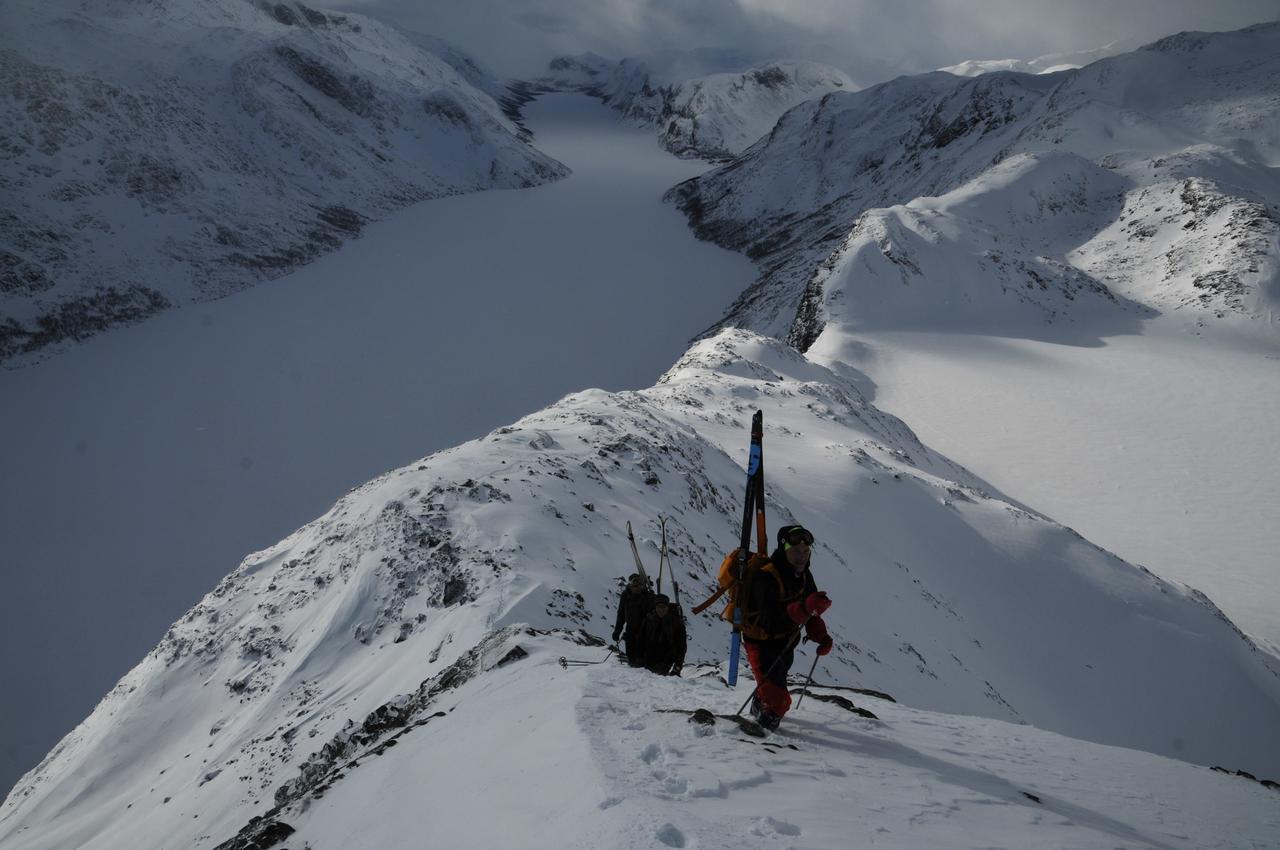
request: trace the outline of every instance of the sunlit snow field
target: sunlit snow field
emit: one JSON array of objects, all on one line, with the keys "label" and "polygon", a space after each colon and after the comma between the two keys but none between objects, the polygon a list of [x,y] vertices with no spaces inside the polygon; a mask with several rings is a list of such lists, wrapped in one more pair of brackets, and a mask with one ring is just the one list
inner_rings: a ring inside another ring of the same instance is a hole
[{"label": "sunlit snow field", "polygon": [[647,387],[684,352],[688,339],[712,322],[755,274],[747,259],[695,239],[678,212],[659,201],[665,189],[707,167],[666,154],[650,132],[624,126],[610,110],[582,95],[547,95],[525,110],[537,146],[575,171],[565,181],[529,190],[487,192],[424,203],[368,228],[362,238],[295,274],[224,300],[174,311],[136,327],[110,332],[34,367],[1,373],[0,534],[7,568],[0,636],[5,674],[0,719],[25,728],[21,744],[9,736],[0,755],[0,789],[8,790],[163,634],[167,627],[252,551],[273,544],[325,510],[346,490],[413,459],[475,437],[585,387]]},{"label": "sunlit snow field", "polygon": [[1088,539],[1160,575],[1202,589],[1243,630],[1275,651],[1280,645],[1280,455],[1276,447],[1276,423],[1280,421],[1280,345],[1207,329],[1198,337],[1168,318],[1146,323],[1140,335],[1109,336],[1101,348],[960,334],[879,333],[865,335],[868,358],[858,364],[876,382],[876,405],[905,419],[926,444],[975,471],[998,488],[1082,533]]}]

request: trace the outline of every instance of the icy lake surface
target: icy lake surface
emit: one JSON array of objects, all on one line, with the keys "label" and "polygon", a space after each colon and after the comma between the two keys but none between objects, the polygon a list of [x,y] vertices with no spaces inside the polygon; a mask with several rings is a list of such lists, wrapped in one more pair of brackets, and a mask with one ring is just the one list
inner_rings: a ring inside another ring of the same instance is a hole
[{"label": "icy lake surface", "polygon": [[525,110],[537,146],[574,170],[565,181],[529,190],[487,192],[423,203],[368,228],[362,238],[295,274],[224,300],[174,311],[136,327],[109,333],[34,367],[1,373],[0,531],[4,566],[0,719],[10,731],[0,743],[0,790],[7,791],[161,638],[167,628],[250,552],[270,545],[323,512],[346,490],[419,457],[483,434],[585,387],[621,389],[648,387],[755,276],[746,258],[696,240],[677,211],[659,201],[664,190],[708,167],[664,153],[651,132],[627,127],[609,109],[581,95],[547,95]]}]

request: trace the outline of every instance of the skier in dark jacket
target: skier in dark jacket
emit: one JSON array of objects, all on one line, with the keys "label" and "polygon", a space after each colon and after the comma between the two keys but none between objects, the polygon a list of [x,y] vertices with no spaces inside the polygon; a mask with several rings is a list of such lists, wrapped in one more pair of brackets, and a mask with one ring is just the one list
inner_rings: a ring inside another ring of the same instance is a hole
[{"label": "skier in dark jacket", "polygon": [[645,668],[658,675],[679,675],[682,669],[687,646],[686,630],[680,612],[673,609],[667,596],[659,594],[654,597],[654,607],[643,622],[641,637]]},{"label": "skier in dark jacket", "polygon": [[612,637],[615,644],[625,634],[625,653],[630,666],[642,666],[644,662],[641,632],[644,620],[653,606],[653,594],[646,580],[637,573],[633,573],[629,578],[626,586],[621,593],[618,611]]},{"label": "skier in dark jacket", "polygon": [[751,702],[751,713],[763,727],[775,729],[791,705],[787,682],[801,628],[809,639],[817,644],[817,655],[822,656],[830,652],[833,644],[821,615],[830,607],[831,602],[825,593],[818,590],[809,568],[814,536],[802,526],[782,526],[777,533],[778,547],[764,566],[755,575],[748,590],[746,617],[750,628],[744,628],[743,635],[748,660],[757,683],[757,688]]}]

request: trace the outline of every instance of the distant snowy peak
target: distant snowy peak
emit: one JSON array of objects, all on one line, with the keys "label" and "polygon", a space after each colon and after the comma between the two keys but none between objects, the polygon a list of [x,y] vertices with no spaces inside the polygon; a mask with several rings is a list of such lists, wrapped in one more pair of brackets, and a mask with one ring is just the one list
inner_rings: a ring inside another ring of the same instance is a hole
[{"label": "distant snowy peak", "polygon": [[904,205],[869,210],[860,216],[845,241],[810,279],[788,341],[807,350],[826,327],[838,326],[842,333],[864,330],[982,330],[999,335],[1014,330],[1027,335],[1079,333],[1075,325],[1083,322],[1095,332],[1136,326],[1136,318],[1154,316],[1154,311],[1115,295],[1104,283],[1058,258],[1104,224],[1124,190],[1122,179],[1072,154],[1014,156],[959,189],[938,198],[921,198]]},{"label": "distant snowy peak", "polygon": [[7,96],[0,101],[5,156],[0,172],[6,187],[0,217],[0,361],[45,348],[177,305],[220,297],[296,268],[354,236],[368,222],[414,201],[462,192],[533,185],[565,175],[563,166],[530,147],[496,97],[505,89],[454,49],[441,57],[388,27],[360,16],[322,12],[298,3],[167,0],[160,5],[122,2],[97,3],[14,1],[13,27],[0,35],[0,72]]},{"label": "distant snowy peak", "polygon": [[1099,48],[1082,51],[1047,54],[1031,59],[1003,59],[967,60],[938,70],[958,76],[970,77],[992,72],[1007,71],[1036,74],[1043,74],[1079,68],[1099,60],[1140,48],[1146,41],[1131,38],[1112,42]]},{"label": "distant snowy peak", "polygon": [[[847,75],[831,66],[810,62],[768,62],[739,67],[742,58],[735,55],[689,56],[678,54],[624,59],[616,64],[589,54],[553,60],[545,84],[588,91],[600,97],[635,123],[656,128],[664,147],[679,156],[724,160],[743,151],[771,130],[780,115],[797,104],[836,90],[854,91],[857,87]],[[729,66],[730,70],[705,72],[716,65]]]},{"label": "distant snowy peak", "polygon": [[613,70],[617,63],[593,53],[588,52],[580,55],[556,57],[548,65],[549,73],[540,80],[555,89],[591,91],[601,86]]},{"label": "distant snowy peak", "polygon": [[[740,298],[722,324],[738,324],[794,339],[811,339],[821,320],[814,311],[815,289],[864,212],[944,195],[963,186],[996,192],[988,202],[1024,209],[1025,198],[982,175],[1011,157],[1067,154],[1112,174],[1114,192],[1092,198],[1092,232],[1074,232],[1075,244],[1065,244],[1043,219],[1005,216],[993,237],[1020,243],[1053,242],[1052,263],[1078,271],[1151,309],[1203,316],[1270,318],[1278,303],[1276,222],[1280,217],[1280,181],[1273,172],[1280,148],[1280,23],[1220,34],[1185,34],[1072,71],[1051,75],[1000,73],[965,79],[939,73],[899,79],[855,93],[835,93],[788,111],[768,137],[734,162],[673,189],[668,196],[682,206],[700,235],[756,258],[766,270],[759,281]],[[1066,208],[1077,204],[1076,181],[1065,181],[1058,195],[1053,183],[1037,184],[1037,205]],[[1036,263],[1005,269],[1022,282],[1009,292],[1038,287]]]},{"label": "distant snowy peak", "polygon": [[660,128],[660,137],[665,147],[678,155],[711,158],[726,158],[740,153],[769,132],[783,113],[799,103],[838,90],[854,91],[853,81],[836,69],[819,63],[770,63],[739,73],[718,74],[688,81],[674,89],[653,120]]}]

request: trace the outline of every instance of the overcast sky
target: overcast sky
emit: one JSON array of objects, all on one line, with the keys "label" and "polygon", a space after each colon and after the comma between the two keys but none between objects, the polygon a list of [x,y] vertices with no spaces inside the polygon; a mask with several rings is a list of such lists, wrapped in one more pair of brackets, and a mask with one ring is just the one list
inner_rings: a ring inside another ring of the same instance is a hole
[{"label": "overcast sky", "polygon": [[1154,39],[1180,30],[1229,30],[1280,17],[1280,0],[867,0],[340,0],[321,5],[370,13],[394,23],[444,38],[464,48],[502,75],[527,76],[540,72],[552,56],[589,50],[614,58],[669,48],[736,47],[772,55],[802,53],[841,65],[862,83],[870,83],[899,73],[943,67],[968,59],[1031,58],[1048,53],[1087,50],[1130,38]]}]

